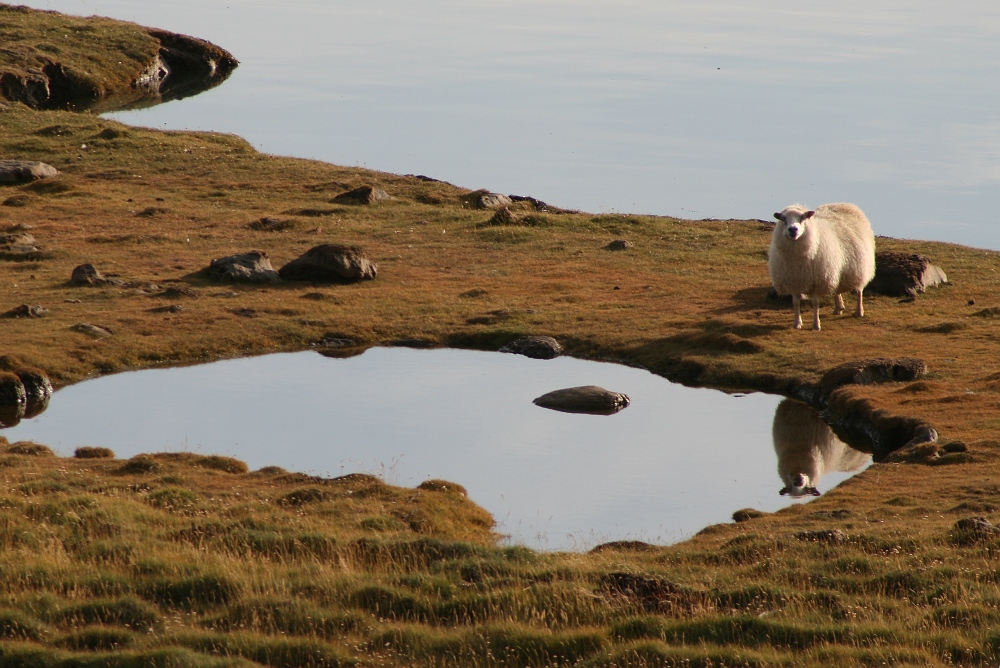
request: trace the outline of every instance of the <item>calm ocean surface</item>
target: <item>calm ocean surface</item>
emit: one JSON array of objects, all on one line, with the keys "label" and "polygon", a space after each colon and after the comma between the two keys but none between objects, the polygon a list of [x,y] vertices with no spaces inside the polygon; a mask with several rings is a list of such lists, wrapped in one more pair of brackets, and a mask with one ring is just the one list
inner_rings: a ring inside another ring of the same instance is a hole
[{"label": "calm ocean surface", "polygon": [[637,212],[685,217],[768,217],[791,202],[856,201],[868,214],[878,235],[948,241],[1000,250],[1000,226],[995,222],[1000,196],[1000,4],[911,1],[814,3],[788,0],[680,2],[567,0],[285,1],[26,0],[30,6],[84,15],[101,14],[202,37],[231,50],[243,63],[227,83],[198,97],[114,117],[135,125],[237,132],[262,150],[400,173],[426,174],[468,187],[531,195],[560,206],[591,211]]}]

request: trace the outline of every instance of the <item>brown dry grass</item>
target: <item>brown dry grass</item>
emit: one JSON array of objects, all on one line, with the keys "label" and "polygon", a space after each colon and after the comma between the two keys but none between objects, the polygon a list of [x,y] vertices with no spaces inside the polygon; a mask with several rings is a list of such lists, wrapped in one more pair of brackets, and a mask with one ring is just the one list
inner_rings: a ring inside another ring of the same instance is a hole
[{"label": "brown dry grass", "polygon": [[[114,566],[124,596],[145,595],[172,624],[163,644],[132,639],[137,666],[165,646],[177,665],[209,665],[206,651],[275,665],[295,650],[298,665],[335,665],[349,655],[374,665],[536,665],[587,661],[592,665],[876,665],[983,664],[996,661],[1000,640],[991,632],[1000,610],[995,539],[969,540],[951,530],[955,520],[972,515],[1000,516],[998,325],[990,310],[1000,306],[996,253],[941,243],[879,239],[879,248],[922,253],[946,269],[952,282],[909,303],[873,296],[863,320],[825,315],[823,332],[792,331],[790,307],[766,300],[769,226],[757,221],[685,221],[658,217],[539,213],[519,204],[517,225],[486,225],[492,214],[462,207],[464,189],[438,182],[259,154],[240,138],[210,133],[157,132],[69,112],[38,112],[13,103],[0,109],[0,158],[40,159],[62,170],[58,180],[0,190],[0,229],[29,226],[42,252],[29,258],[0,258],[0,311],[26,302],[51,309],[44,319],[0,320],[2,365],[28,364],[46,369],[59,385],[121,370],[302,348],[331,333],[372,345],[399,338],[425,338],[449,345],[494,349],[519,334],[555,335],[572,355],[639,365],[678,380],[741,389],[815,380],[834,364],[865,357],[910,356],[926,359],[931,374],[921,382],[841,389],[840,401],[863,400],[872,409],[919,418],[970,447],[967,455],[936,460],[944,466],[878,464],[813,502],[738,524],[713,527],[685,544],[638,553],[509,556],[487,546],[470,562],[380,565],[345,576],[323,560],[275,569],[265,554],[238,569],[239,597],[206,605],[202,620],[153,586],[137,560]],[[223,524],[250,510],[202,503],[213,480],[237,475],[248,495],[274,495],[270,480],[243,473],[135,471],[112,475],[107,460],[73,461],[9,454],[0,459],[6,474],[4,571],[15,584],[2,629],[40,628],[27,645],[0,644],[13,658],[47,643],[46,665],[59,665],[68,649],[113,641],[83,637],[59,616],[70,600],[108,595],[64,583],[93,577],[97,562],[73,552],[74,522],[48,526],[80,497],[99,499],[107,475],[146,477],[121,489],[141,511],[117,521],[129,533],[155,513],[184,513],[188,501]],[[357,285],[218,285],[192,275],[215,257],[252,249],[266,250],[276,267],[323,241],[361,245],[380,263],[378,279]],[[365,616],[342,637],[275,627],[275,608],[292,600],[290,585],[315,570],[328,587],[309,601],[325,615],[361,610]],[[153,562],[179,560],[168,576],[178,580],[204,557],[221,570],[235,565],[228,551],[211,545],[202,553],[171,543],[167,524],[154,524],[140,546]],[[304,521],[321,535],[340,536],[347,516],[354,535],[409,531],[378,508],[361,518],[319,492],[320,513]],[[656,600],[610,592],[607,577],[624,571],[660,582]],[[131,287],[71,287],[70,271],[85,262],[130,283]],[[394,199],[369,207],[331,203],[336,195],[366,183],[384,188]],[[436,536],[482,544],[488,537],[457,518],[434,529]],[[797,540],[800,531],[841,529],[850,539],[842,545]],[[109,328],[114,336],[96,341],[70,329],[81,321]],[[249,225],[267,215],[290,221],[284,232],[255,231]],[[267,511],[294,523],[301,506],[290,503]],[[274,644],[280,633],[306,638],[293,648]],[[635,248],[614,253],[602,247],[625,237]],[[379,487],[402,499],[436,494]],[[165,287],[189,287],[190,296],[163,296]]]}]

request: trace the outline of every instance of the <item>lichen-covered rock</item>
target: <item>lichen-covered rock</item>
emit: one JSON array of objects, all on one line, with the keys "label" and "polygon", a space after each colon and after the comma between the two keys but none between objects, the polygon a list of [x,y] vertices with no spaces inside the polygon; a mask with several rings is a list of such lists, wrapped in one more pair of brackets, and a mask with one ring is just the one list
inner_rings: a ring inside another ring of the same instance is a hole
[{"label": "lichen-covered rock", "polygon": [[279,274],[272,266],[267,253],[263,251],[255,250],[211,260],[209,266],[200,271],[203,275],[214,280],[240,282],[273,283],[280,281]]},{"label": "lichen-covered rock", "polygon": [[865,289],[866,292],[891,296],[914,296],[918,293],[922,293],[929,287],[947,283],[948,279],[943,269],[931,263],[927,258],[917,254],[909,254],[892,251],[876,252],[876,269],[874,278]]},{"label": "lichen-covered rock", "polygon": [[510,206],[513,202],[510,197],[505,195],[491,192],[487,190],[477,190],[462,197],[463,201],[468,207],[476,209],[498,209],[504,207]]},{"label": "lichen-covered rock", "polygon": [[377,274],[377,264],[360,247],[332,244],[322,244],[312,248],[301,256],[283,266],[278,273],[282,279],[294,281],[329,282],[336,282],[340,283],[374,279]]},{"label": "lichen-covered rock", "polygon": [[499,352],[519,354],[534,359],[552,359],[559,356],[562,352],[562,347],[555,338],[547,336],[525,336],[514,340],[500,348]]},{"label": "lichen-covered rock", "polygon": [[40,179],[56,177],[59,173],[54,167],[45,163],[34,161],[6,160],[0,160],[0,185],[17,185],[31,182]]},{"label": "lichen-covered rock", "polygon": [[391,199],[391,196],[385,191],[381,189],[370,185],[366,185],[338,195],[331,200],[336,203],[369,205],[382,201]]},{"label": "lichen-covered rock", "polygon": [[610,415],[618,412],[629,406],[630,398],[624,394],[612,392],[598,386],[580,386],[558,390],[544,394],[533,401],[535,405],[557,411],[571,413],[581,413],[599,415]]}]

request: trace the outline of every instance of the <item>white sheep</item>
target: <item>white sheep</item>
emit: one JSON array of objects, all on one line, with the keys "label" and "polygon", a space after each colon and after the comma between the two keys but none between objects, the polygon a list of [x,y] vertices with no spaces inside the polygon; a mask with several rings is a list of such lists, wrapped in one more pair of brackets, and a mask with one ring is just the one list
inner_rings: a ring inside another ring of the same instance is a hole
[{"label": "white sheep", "polygon": [[774,287],[779,295],[791,295],[795,312],[794,328],[801,329],[802,325],[800,306],[802,295],[810,297],[813,308],[813,328],[820,331],[819,304],[820,297],[835,295],[834,316],[844,312],[842,293],[850,291],[857,295],[856,318],[864,315],[862,291],[875,275],[875,239],[870,223],[864,214],[857,206],[847,203],[824,204],[813,211],[799,205],[792,205],[773,215],[779,220],[773,231],[769,254],[769,272]]},{"label": "white sheep", "polygon": [[819,496],[817,485],[826,471],[852,472],[858,470],[870,460],[870,455],[854,449],[839,439],[814,409],[804,403],[786,398],[777,406],[772,429],[774,446],[778,459],[778,472],[784,485],[779,494],[797,497],[809,495]]}]

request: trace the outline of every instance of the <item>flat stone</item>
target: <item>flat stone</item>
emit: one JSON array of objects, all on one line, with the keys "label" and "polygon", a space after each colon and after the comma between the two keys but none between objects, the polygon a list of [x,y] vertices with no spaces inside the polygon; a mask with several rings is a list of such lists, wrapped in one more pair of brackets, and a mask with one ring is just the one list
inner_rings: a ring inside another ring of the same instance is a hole
[{"label": "flat stone", "polygon": [[16,233],[0,234],[0,245],[5,246],[33,246],[35,243],[35,238],[30,234],[23,232],[14,232]]},{"label": "flat stone", "polygon": [[0,314],[0,317],[7,318],[38,318],[43,317],[50,312],[47,308],[37,305],[31,305],[23,304]]},{"label": "flat stone", "polygon": [[281,232],[293,228],[294,224],[292,221],[270,217],[262,217],[262,218],[247,225],[248,229],[258,231]]},{"label": "flat stone", "polygon": [[922,359],[906,357],[902,358],[875,358],[851,361],[837,366],[827,372],[821,379],[819,384],[822,392],[828,394],[838,387],[851,384],[868,385],[890,382],[910,382],[927,374],[927,365]]},{"label": "flat stone", "polygon": [[34,161],[0,160],[0,185],[17,185],[31,182],[40,179],[56,177],[59,173],[54,167],[45,163]]},{"label": "flat stone", "polygon": [[342,193],[333,198],[332,202],[350,204],[360,204],[367,205],[374,204],[380,201],[391,199],[391,196],[385,191],[374,186],[366,185],[347,192]]},{"label": "flat stone", "polygon": [[70,327],[72,331],[84,334],[93,338],[99,339],[109,337],[113,335],[112,331],[106,328],[87,323],[79,323]]},{"label": "flat stone", "polygon": [[377,274],[377,264],[360,247],[331,244],[322,244],[312,248],[301,256],[283,266],[278,273],[282,279],[295,281],[332,282],[340,283],[374,279]]},{"label": "flat stone", "polygon": [[475,209],[497,209],[509,206],[514,202],[506,195],[491,192],[487,190],[478,190],[461,197],[466,205]]},{"label": "flat stone", "polygon": [[266,252],[255,250],[211,260],[209,266],[201,270],[202,275],[212,279],[223,281],[266,283],[275,283],[281,280],[278,273],[273,268]]},{"label": "flat stone", "polygon": [[601,415],[610,415],[618,412],[629,406],[630,400],[627,395],[613,392],[600,387],[591,385],[562,389],[547,393],[535,399],[533,403],[541,407],[562,412]]},{"label": "flat stone", "polygon": [[947,283],[948,279],[942,268],[933,264],[925,257],[918,254],[910,254],[892,251],[876,252],[876,263],[875,276],[865,289],[865,292],[890,296],[914,297],[918,293],[924,293],[926,288]]},{"label": "flat stone", "polygon": [[514,340],[499,349],[499,352],[511,353],[523,355],[535,359],[552,359],[559,356],[562,352],[562,347],[555,338],[546,336],[525,336]]}]

